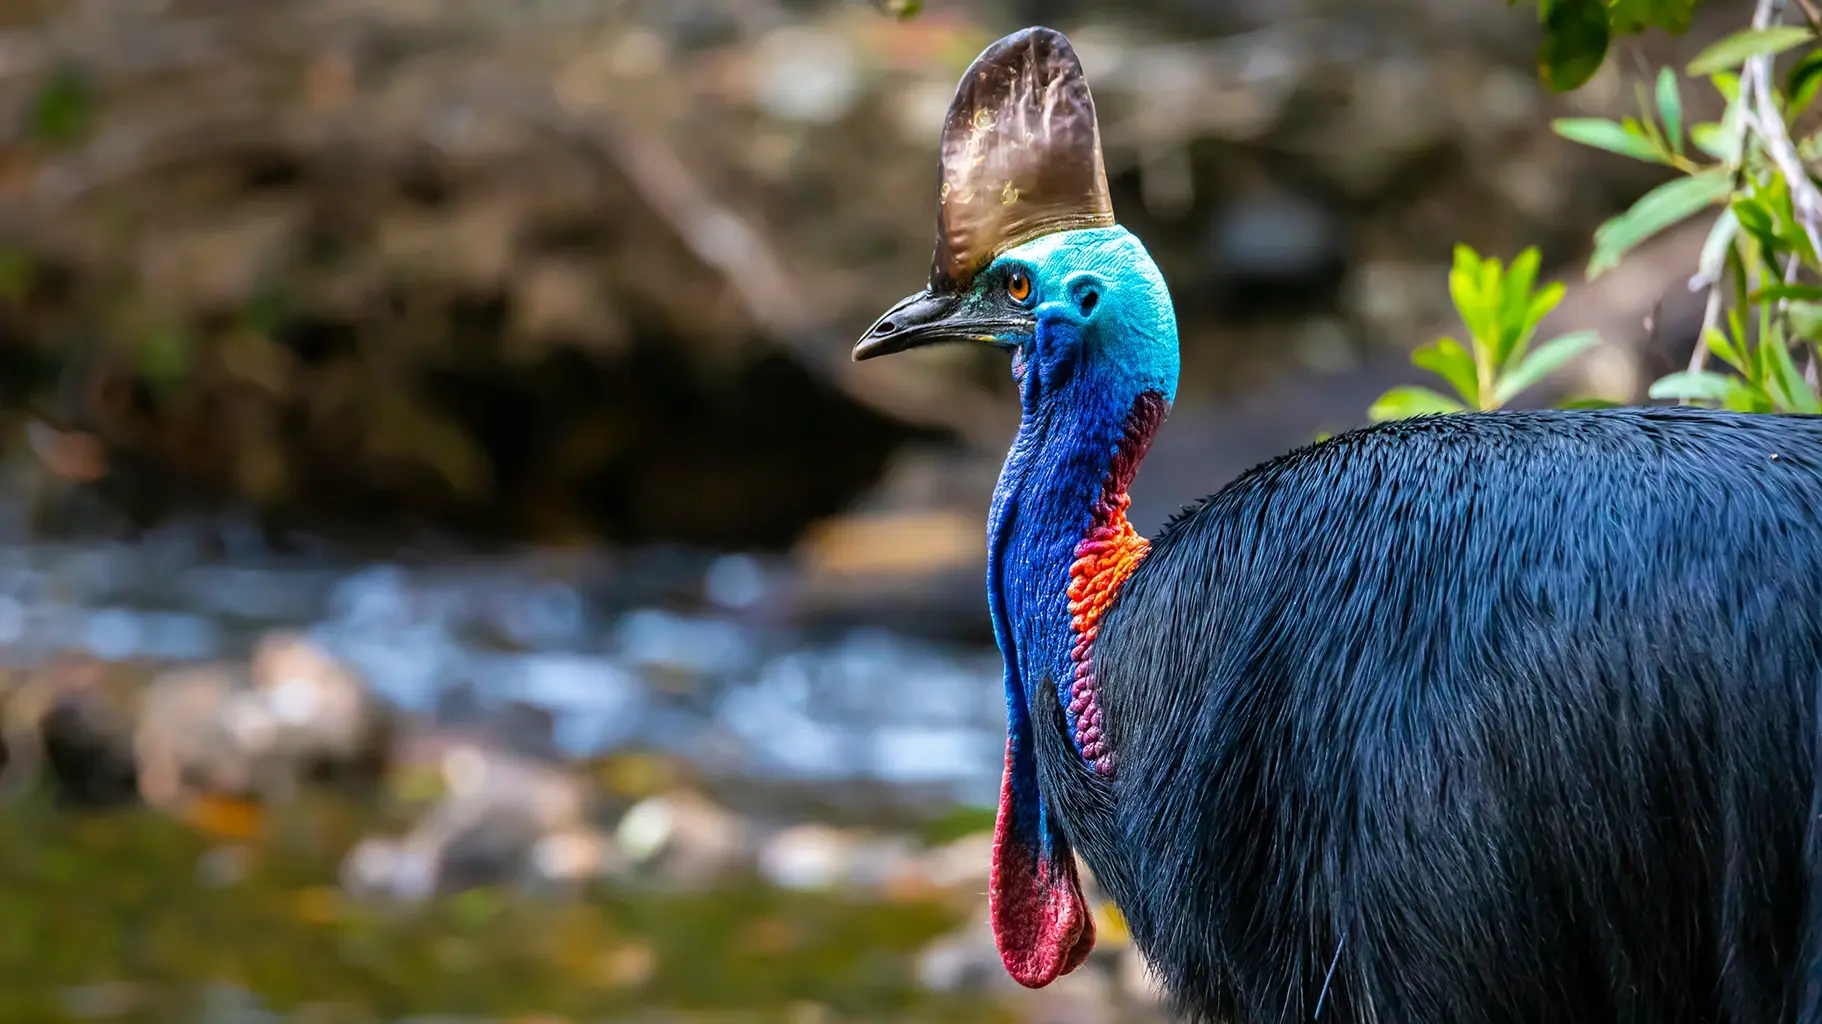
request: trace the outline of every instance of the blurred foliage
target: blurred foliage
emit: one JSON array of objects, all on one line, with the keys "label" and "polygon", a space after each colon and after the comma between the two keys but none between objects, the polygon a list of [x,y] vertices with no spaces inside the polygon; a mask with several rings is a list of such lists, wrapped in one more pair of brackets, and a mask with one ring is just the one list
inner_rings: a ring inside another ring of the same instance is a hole
[{"label": "blurred foliage", "polygon": [[[1688,28],[1698,0],[1524,0],[1537,3],[1541,34],[1538,55],[1539,76],[1553,91],[1571,91],[1586,83],[1605,61],[1612,40],[1654,27],[1678,34]],[[1521,0],[1508,0],[1513,5]]]},{"label": "blurred foliage", "polygon": [[872,0],[874,6],[884,14],[904,20],[916,17],[923,9],[924,5],[922,0]]},{"label": "blurred foliage", "polygon": [[[1572,141],[1677,172],[1597,229],[1586,275],[1592,279],[1614,268],[1641,243],[1708,210],[1720,209],[1699,257],[1693,285],[1709,292],[1698,343],[1687,370],[1663,376],[1648,389],[1649,397],[1749,412],[1822,413],[1817,371],[1822,327],[1822,193],[1807,166],[1822,154],[1822,131],[1799,129],[1822,84],[1822,50],[1816,46],[1822,26],[1776,24],[1784,5],[1761,0],[1754,23],[1707,46],[1683,68],[1684,77],[1706,80],[1726,105],[1718,121],[1688,123],[1679,75],[1666,66],[1636,89],[1638,113],[1621,119],[1565,118],[1553,122],[1555,132]],[[1537,305],[1547,312],[1561,294],[1560,285],[1528,300],[1536,257],[1528,252],[1506,273],[1462,247],[1450,280],[1452,296],[1475,341],[1471,352],[1448,337],[1415,353],[1413,361],[1454,385],[1460,401],[1419,386],[1392,389],[1371,408],[1374,419],[1497,407],[1594,342],[1593,335],[1568,334],[1523,357]],[[1779,55],[1792,57],[1781,76],[1773,71]],[[1711,354],[1725,366],[1720,371],[1705,368]]]},{"label": "blurred foliage", "polygon": [[[1671,68],[1660,69],[1652,97],[1641,94],[1639,116],[1619,122],[1587,121],[1567,124],[1567,136],[1635,159],[1669,166],[1679,173],[1597,230],[1590,277],[1616,265],[1628,250],[1655,233],[1713,207],[1722,208],[1705,244],[1695,280],[1710,292],[1700,341],[1688,370],[1661,378],[1649,389],[1652,397],[1754,412],[1819,412],[1816,345],[1822,341],[1822,291],[1811,282],[1822,272],[1821,193],[1806,166],[1822,145],[1822,134],[1803,134],[1796,126],[1815,99],[1822,63],[1814,26],[1759,24],[1714,42],[1688,63],[1684,75],[1706,79],[1727,104],[1720,120],[1684,127],[1679,83]],[[1773,58],[1794,50],[1794,60],[1782,76],[1774,74]],[[1710,354],[1733,372],[1705,369]]]},{"label": "blurred foliage", "polygon": [[[1103,14],[1084,4],[967,6],[879,0],[789,4],[761,17],[749,4],[432,5],[366,0],[351,10],[290,0],[253,8],[176,0],[111,27],[53,4],[19,16],[18,118],[0,144],[0,402],[0,457],[30,454],[32,530],[81,535],[193,516],[261,514],[273,541],[332,531],[375,540],[442,530],[472,539],[552,544],[680,542],[722,548],[783,548],[872,492],[911,443],[957,438],[972,449],[998,448],[1013,412],[1003,364],[946,351],[881,372],[850,363],[849,333],[899,296],[904,275],[928,266],[932,140],[957,73],[995,35],[1029,17],[1065,24],[1104,56],[1095,86],[1117,205],[1173,283],[1187,360],[1179,401],[1229,403],[1266,383],[1371,364],[1447,315],[1447,290],[1417,283],[1449,255],[1437,239],[1559,260],[1654,175],[1550,137],[1526,50],[1481,29],[1530,16],[1487,3],[1445,13],[1426,0],[1315,1],[1306,19],[1181,0],[1152,0]],[[1225,11],[1191,30],[1180,15],[1193,6]]]}]

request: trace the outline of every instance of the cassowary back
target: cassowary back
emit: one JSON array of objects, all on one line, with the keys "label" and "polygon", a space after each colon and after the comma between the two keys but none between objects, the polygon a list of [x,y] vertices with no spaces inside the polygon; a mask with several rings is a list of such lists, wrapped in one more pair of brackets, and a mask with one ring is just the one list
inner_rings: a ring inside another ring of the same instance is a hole
[{"label": "cassowary back", "polygon": [[1257,468],[1169,524],[1108,614],[1096,649],[1103,704],[1121,771],[1104,794],[1045,777],[1077,848],[1127,912],[1136,938],[1188,1009],[1258,1024],[1312,1020],[1406,1022],[1764,1022],[1796,1019],[1803,978],[1819,972],[1813,909],[1816,691],[1822,668],[1822,419],[1659,409],[1459,415],[1383,424],[1309,447]]}]

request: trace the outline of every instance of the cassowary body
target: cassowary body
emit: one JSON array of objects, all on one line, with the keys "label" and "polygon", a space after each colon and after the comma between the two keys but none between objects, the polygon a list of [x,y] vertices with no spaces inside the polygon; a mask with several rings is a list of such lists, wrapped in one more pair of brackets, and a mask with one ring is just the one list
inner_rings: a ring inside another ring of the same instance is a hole
[{"label": "cassowary body", "polygon": [[1028,29],[991,46],[964,78],[944,133],[943,204],[930,288],[898,304],[860,342],[857,359],[947,339],[981,340],[1012,350],[1023,415],[989,514],[989,597],[1006,668],[1008,743],[991,890],[993,923],[1007,970],[1033,987],[1077,967],[1094,941],[1073,858],[1078,852],[1128,918],[1135,940],[1187,1014],[1247,1022],[1822,1022],[1816,702],[1822,671],[1822,420],[1671,409],[1457,415],[1379,425],[1308,447],[1247,473],[1146,541],[1125,521],[1126,490],[1176,391],[1176,326],[1168,293],[1141,243],[1112,222],[1087,84],[1061,35]]},{"label": "cassowary body", "polygon": [[1814,702],[1822,674],[1822,421],[1669,410],[1448,416],[1356,431],[1253,470],[1168,526],[1120,590],[1093,645],[1100,707],[1119,770],[1110,778],[1078,765],[1059,733],[1057,703],[1040,689],[1034,710],[1043,794],[1172,990],[1191,1006],[1238,1021],[1665,1022],[1793,1020],[1814,970],[1810,804],[1816,791]]}]

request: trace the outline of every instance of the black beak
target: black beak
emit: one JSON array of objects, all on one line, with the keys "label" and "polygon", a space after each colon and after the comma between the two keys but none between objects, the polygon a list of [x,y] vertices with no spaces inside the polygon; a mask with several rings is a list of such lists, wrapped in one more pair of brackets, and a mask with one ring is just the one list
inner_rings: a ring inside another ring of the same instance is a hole
[{"label": "black beak", "polygon": [[1033,318],[996,310],[984,315],[970,311],[961,292],[932,292],[926,289],[901,300],[877,320],[856,345],[851,356],[858,361],[941,343],[971,341],[1009,347],[1014,343],[1008,338],[1031,334]]}]

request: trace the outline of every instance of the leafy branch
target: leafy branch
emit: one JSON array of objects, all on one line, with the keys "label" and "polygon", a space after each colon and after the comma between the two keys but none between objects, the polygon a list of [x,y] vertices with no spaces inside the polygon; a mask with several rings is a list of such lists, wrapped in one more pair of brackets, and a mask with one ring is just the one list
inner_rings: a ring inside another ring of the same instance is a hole
[{"label": "leafy branch", "polygon": [[[1798,0],[1804,24],[1786,24],[1786,0],[1757,0],[1751,25],[1708,46],[1678,74],[1667,67],[1636,89],[1637,114],[1619,119],[1569,118],[1553,121],[1553,130],[1568,140],[1677,172],[1596,230],[1586,276],[1593,279],[1620,264],[1635,248],[1661,232],[1707,211],[1716,211],[1689,287],[1707,293],[1703,320],[1688,369],[1657,380],[1647,391],[1651,398],[1755,412],[1822,412],[1818,383],[1822,313],[1822,193],[1808,167],[1822,156],[1822,134],[1793,137],[1791,126],[1814,105],[1822,84],[1821,19],[1814,0]],[[1373,417],[1497,408],[1584,349],[1592,337],[1537,373],[1507,350],[1478,340],[1500,330],[1530,331],[1535,321],[1488,318],[1491,299],[1463,292],[1456,284],[1472,261],[1458,250],[1450,288],[1476,342],[1471,352],[1447,338],[1417,351],[1412,361],[1455,385],[1460,401],[1424,388],[1395,388],[1373,406]],[[1678,30],[1694,4],[1683,0],[1578,0],[1604,8],[1606,16]],[[1684,79],[1704,81],[1726,104],[1719,121],[1690,124],[1684,112]],[[1512,289],[1531,286],[1528,271],[1499,277],[1500,303],[1509,302]],[[1775,74],[1779,59],[1787,58],[1783,75]]]}]

